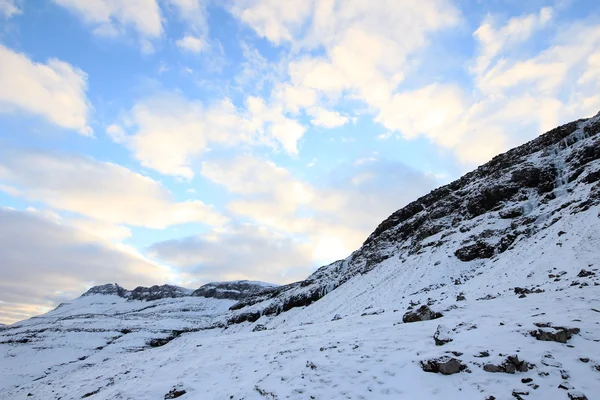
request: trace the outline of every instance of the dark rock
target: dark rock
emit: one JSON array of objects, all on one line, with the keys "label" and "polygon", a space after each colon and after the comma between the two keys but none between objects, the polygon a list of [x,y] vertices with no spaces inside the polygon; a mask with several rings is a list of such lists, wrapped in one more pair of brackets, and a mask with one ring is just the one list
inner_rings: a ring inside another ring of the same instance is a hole
[{"label": "dark rock", "polygon": [[521,382],[525,384],[532,382],[534,380],[531,378],[523,378],[522,377]]},{"label": "dark rock", "polygon": [[192,292],[192,296],[211,298],[224,299],[239,300],[253,296],[259,295],[265,292],[269,292],[278,286],[276,285],[267,284],[244,280],[239,281],[223,282],[214,282],[204,285]]},{"label": "dark rock", "polygon": [[493,373],[504,372],[504,368],[500,366],[492,364],[487,364],[483,366],[484,371]]},{"label": "dark rock", "polygon": [[511,355],[513,356],[508,356],[502,365],[487,364],[482,368],[487,372],[494,372],[492,373],[500,372],[504,372],[509,374],[513,374],[517,372],[527,372],[530,366],[527,362],[519,360],[517,355]]},{"label": "dark rock", "polygon": [[454,358],[444,357],[419,362],[424,372],[428,372],[437,373],[441,373],[445,375],[449,375],[461,372],[462,370],[466,369],[466,366],[462,364],[460,360]]},{"label": "dark rock", "polygon": [[331,321],[335,321],[343,319],[342,318],[339,314],[335,314]]},{"label": "dark rock", "polygon": [[457,295],[456,300],[457,301],[465,301],[466,299],[464,295],[465,294],[460,293],[462,294]]},{"label": "dark rock", "polygon": [[247,313],[242,313],[236,314],[233,316],[228,320],[228,324],[236,324],[241,323],[246,321],[249,322],[254,322],[258,320],[261,316],[260,312],[245,312]]},{"label": "dark rock", "polygon": [[423,304],[420,308],[413,312],[408,312],[404,314],[403,319],[403,323],[408,323],[424,321],[436,319],[440,318],[444,315],[439,312],[434,312],[427,306]]},{"label": "dark rock", "polygon": [[526,392],[514,390],[512,392],[512,396],[518,399],[519,400],[524,400],[522,396],[526,396],[529,395],[529,392]]},{"label": "dark rock", "polygon": [[266,326],[261,324],[257,324],[253,329],[252,332],[264,331],[268,329],[267,328]]},{"label": "dark rock", "polygon": [[471,245],[465,246],[456,250],[454,254],[460,260],[466,262],[471,261],[477,259],[482,259],[491,258],[494,254],[495,250],[492,246],[487,243],[483,242],[478,242]]},{"label": "dark rock", "polygon": [[312,369],[310,370],[314,370],[318,368],[317,367],[313,362],[309,361],[306,362],[306,367]]},{"label": "dark rock", "polygon": [[587,363],[591,360],[588,358],[580,358],[580,361],[584,363]]},{"label": "dark rock", "polygon": [[81,396],[81,398],[87,398],[97,394],[100,392],[100,388],[97,389],[91,392],[89,392]]},{"label": "dark rock", "polygon": [[473,356],[477,358],[482,358],[489,357],[490,355],[488,351],[483,351],[479,353],[480,354]]},{"label": "dark rock", "polygon": [[552,327],[548,327],[553,330],[544,329],[540,329],[536,330],[530,332],[530,335],[541,341],[553,341],[561,343],[567,343],[567,341],[571,339],[572,336],[579,333],[579,328]]},{"label": "dark rock", "polygon": [[183,390],[179,390],[175,388],[174,388],[166,394],[165,393],[164,398],[165,400],[169,399],[173,399],[178,398],[186,394],[186,391],[182,389]]},{"label": "dark rock", "polygon": [[594,272],[585,270],[586,269],[582,269],[578,274],[577,277],[581,277],[579,278],[593,276],[596,274]]}]

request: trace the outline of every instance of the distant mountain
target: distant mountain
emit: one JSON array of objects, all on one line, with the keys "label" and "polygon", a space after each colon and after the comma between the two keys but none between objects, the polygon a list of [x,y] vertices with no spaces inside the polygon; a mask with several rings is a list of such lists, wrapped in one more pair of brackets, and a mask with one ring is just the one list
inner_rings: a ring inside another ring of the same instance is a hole
[{"label": "distant mountain", "polygon": [[600,390],[599,316],[600,305],[600,113],[595,118],[573,121],[499,156],[457,180],[410,203],[383,221],[358,249],[347,258],[322,267],[303,281],[280,286],[248,281],[210,283],[193,290],[167,285],[127,290],[116,284],[97,286],[48,313],[8,326],[0,332],[0,398],[173,399],[308,399],[312,398],[417,399],[592,399]]}]

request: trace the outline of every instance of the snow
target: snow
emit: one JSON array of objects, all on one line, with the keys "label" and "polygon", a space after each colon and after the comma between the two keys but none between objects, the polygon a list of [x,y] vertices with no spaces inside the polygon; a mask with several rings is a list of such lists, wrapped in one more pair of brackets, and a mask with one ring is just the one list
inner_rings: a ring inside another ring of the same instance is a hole
[{"label": "snow", "polygon": [[[148,301],[133,301],[114,295],[92,294],[64,304],[48,314],[6,327],[0,333],[0,399],[23,398],[29,394],[40,399],[78,399],[88,394],[90,399],[161,399],[174,388],[187,391],[182,399],[446,399],[482,400],[492,396],[499,400],[513,398],[513,391],[529,393],[525,399],[564,399],[582,392],[589,400],[597,399],[600,387],[600,205],[580,206],[590,195],[590,185],[564,179],[572,174],[566,161],[571,151],[594,142],[579,131],[553,152],[541,151],[528,157],[527,164],[536,165],[552,162],[561,172],[555,186],[556,199],[544,202],[533,188],[524,199],[502,205],[504,210],[521,206],[532,221],[524,230],[509,249],[491,258],[462,262],[454,254],[455,249],[488,232],[500,232],[512,227],[514,220],[501,218],[497,209],[453,225],[422,240],[420,251],[411,251],[408,242],[381,244],[380,252],[391,256],[366,273],[359,273],[336,288],[334,280],[350,271],[349,259],[334,263],[314,275],[325,282],[320,300],[273,316],[263,315],[254,323],[227,324],[234,313],[263,310],[278,299],[268,299],[236,311],[229,311],[235,300],[198,297],[185,297]],[[419,362],[444,356],[457,358],[469,369],[449,376],[424,372]],[[535,323],[581,329],[566,343],[538,340],[529,333],[538,328]],[[536,366],[526,372],[512,374],[484,372],[484,364],[501,364],[511,355]],[[415,303],[443,313],[442,319],[402,324],[402,315]],[[437,331],[453,341],[438,347],[432,337]],[[586,172],[600,170],[600,159],[587,163]],[[169,340],[163,346],[153,347],[148,343],[159,338]],[[514,288],[523,288],[528,294],[521,298]],[[268,329],[253,332],[259,323]],[[592,273],[587,276],[578,276],[583,269]],[[458,294],[465,294],[465,301],[457,301]]]}]

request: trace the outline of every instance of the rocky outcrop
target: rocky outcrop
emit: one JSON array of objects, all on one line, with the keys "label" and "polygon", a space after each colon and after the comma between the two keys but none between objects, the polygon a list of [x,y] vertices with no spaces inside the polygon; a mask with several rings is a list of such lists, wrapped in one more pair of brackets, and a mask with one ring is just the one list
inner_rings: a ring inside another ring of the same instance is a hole
[{"label": "rocky outcrop", "polygon": [[239,281],[223,282],[214,282],[204,285],[192,292],[192,296],[211,298],[236,300],[240,300],[257,295],[263,292],[268,292],[277,287],[277,285],[244,280]]},{"label": "rocky outcrop", "polygon": [[571,339],[573,335],[578,334],[581,330],[578,328],[570,328],[558,326],[553,326],[548,323],[538,323],[534,324],[540,329],[530,331],[530,335],[541,341],[553,341],[561,343],[567,343]]},{"label": "rocky outcrop", "polygon": [[517,355],[513,355],[507,357],[505,361],[501,364],[497,365],[489,363],[483,366],[484,371],[494,373],[502,372],[504,373],[513,374],[518,371],[519,372],[526,372],[534,366],[524,361],[520,361]]},{"label": "rocky outcrop", "polygon": [[106,284],[92,287],[81,296],[102,295],[115,295],[121,297],[126,297],[128,290],[122,287],[115,283],[116,284]]},{"label": "rocky outcrop", "polygon": [[458,373],[468,368],[461,361],[457,359],[444,356],[444,357],[422,361],[420,363],[421,367],[425,372],[440,373],[445,375],[449,375]]}]

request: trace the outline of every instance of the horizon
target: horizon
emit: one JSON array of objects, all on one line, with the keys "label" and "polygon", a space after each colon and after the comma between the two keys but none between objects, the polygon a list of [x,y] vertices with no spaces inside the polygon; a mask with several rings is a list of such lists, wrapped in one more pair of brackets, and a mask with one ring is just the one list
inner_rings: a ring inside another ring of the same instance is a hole
[{"label": "horizon", "polygon": [[170,284],[193,289],[212,282],[244,280],[284,284],[304,279],[321,266],[349,256],[394,211],[510,149],[564,123],[597,115],[600,105],[600,4],[591,0],[518,2],[511,0],[474,4],[458,0],[347,2],[306,1],[230,0],[222,3],[200,0],[147,0],[143,8],[124,0],[87,3],[74,0],[0,0],[0,323],[13,323],[45,312],[95,286],[111,282],[128,287]]}]

